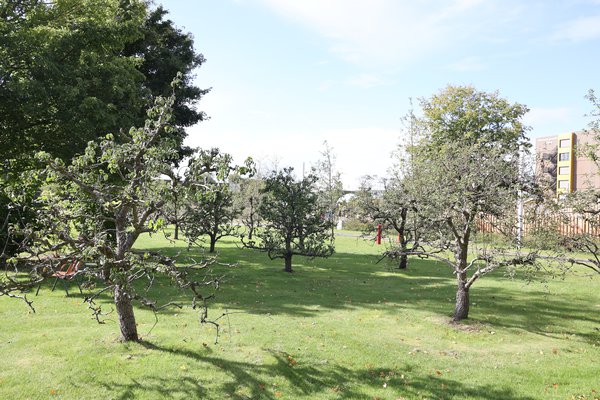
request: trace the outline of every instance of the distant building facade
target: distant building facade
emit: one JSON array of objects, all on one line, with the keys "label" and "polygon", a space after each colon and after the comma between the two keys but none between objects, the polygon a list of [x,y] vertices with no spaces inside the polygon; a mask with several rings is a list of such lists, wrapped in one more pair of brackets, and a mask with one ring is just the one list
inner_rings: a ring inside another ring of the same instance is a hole
[{"label": "distant building facade", "polygon": [[592,188],[600,190],[600,175],[596,165],[591,159],[578,154],[577,148],[593,143],[593,135],[586,132],[576,132],[572,133],[537,138],[535,143],[536,159],[536,172],[554,187],[557,196],[575,191]]}]

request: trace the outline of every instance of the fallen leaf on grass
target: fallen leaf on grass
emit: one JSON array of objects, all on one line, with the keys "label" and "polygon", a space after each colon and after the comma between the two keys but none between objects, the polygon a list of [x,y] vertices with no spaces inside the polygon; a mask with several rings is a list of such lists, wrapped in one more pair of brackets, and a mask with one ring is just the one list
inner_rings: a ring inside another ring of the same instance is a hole
[{"label": "fallen leaf on grass", "polygon": [[283,393],[279,391],[278,391],[276,392],[275,393],[275,397],[279,398],[282,397]]}]

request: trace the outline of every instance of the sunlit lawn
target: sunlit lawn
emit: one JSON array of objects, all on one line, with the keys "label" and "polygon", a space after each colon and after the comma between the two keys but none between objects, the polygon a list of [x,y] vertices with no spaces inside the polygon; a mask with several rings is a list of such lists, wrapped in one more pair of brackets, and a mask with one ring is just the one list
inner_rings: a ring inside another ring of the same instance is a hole
[{"label": "sunlit lawn", "polygon": [[[448,267],[428,261],[413,261],[408,270],[400,272],[383,262],[376,264],[379,248],[352,237],[337,237],[337,252],[331,259],[308,261],[300,257],[294,259],[295,274],[285,274],[282,261],[269,261],[265,254],[237,248],[233,241],[218,243],[222,263],[238,262],[236,267],[215,266],[213,272],[226,278],[209,315],[216,319],[226,311],[232,314],[217,321],[222,325],[219,343],[215,345],[215,328],[198,323],[197,311],[171,309],[161,314],[159,324],[148,334],[155,320],[149,311],[136,310],[142,344],[118,343],[118,326],[110,314],[105,325],[97,325],[76,289],[68,299],[59,284],[53,293],[46,285],[35,300],[37,314],[31,314],[23,303],[0,297],[0,399],[158,399],[162,398],[243,399],[592,399],[600,397],[600,277],[571,276],[564,280],[528,285],[520,279],[510,280],[498,274],[480,279],[471,290],[471,320],[458,326],[449,323],[453,307],[454,281]],[[157,236],[144,239],[141,246],[172,254],[188,255],[184,244],[174,245]],[[165,281],[158,281],[153,292],[165,301],[172,299],[184,301],[189,297],[170,288]]]}]

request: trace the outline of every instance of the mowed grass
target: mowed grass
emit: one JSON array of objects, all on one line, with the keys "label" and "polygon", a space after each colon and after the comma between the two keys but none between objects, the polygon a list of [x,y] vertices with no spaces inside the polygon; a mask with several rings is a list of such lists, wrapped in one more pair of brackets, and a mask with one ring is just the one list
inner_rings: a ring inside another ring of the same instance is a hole
[{"label": "mowed grass", "polygon": [[[199,324],[197,312],[189,307],[162,311],[158,325],[148,334],[155,321],[152,312],[136,309],[142,344],[120,344],[114,315],[109,315],[105,325],[96,324],[76,288],[68,298],[60,286],[53,292],[45,285],[35,300],[37,313],[31,314],[22,302],[0,297],[0,399],[393,399],[594,399],[600,396],[600,277],[569,276],[566,280],[550,280],[545,284],[530,284],[518,279],[510,280],[499,273],[479,280],[471,290],[471,320],[461,324],[450,324],[455,284],[447,266],[423,260],[412,261],[407,271],[399,271],[384,262],[376,264],[379,247],[351,237],[337,237],[336,254],[327,260],[294,258],[295,274],[284,274],[282,261],[269,261],[265,254],[238,248],[234,240],[218,242],[221,262],[238,264],[234,267],[214,266],[212,272],[225,278],[208,315],[217,318],[228,311],[230,315],[220,318],[221,331],[218,344],[214,344],[215,328]],[[172,244],[156,236],[142,240],[141,246],[170,254],[190,255],[183,244]],[[166,281],[157,281],[152,293],[165,301],[185,301],[190,297],[169,287]],[[110,309],[109,297],[104,298],[106,310]]]}]

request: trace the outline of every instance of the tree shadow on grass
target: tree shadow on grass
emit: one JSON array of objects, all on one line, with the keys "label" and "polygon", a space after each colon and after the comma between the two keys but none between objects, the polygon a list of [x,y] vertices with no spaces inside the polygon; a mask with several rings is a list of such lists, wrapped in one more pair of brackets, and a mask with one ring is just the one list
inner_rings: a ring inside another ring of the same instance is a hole
[{"label": "tree shadow on grass", "polygon": [[[251,399],[260,399],[295,398],[300,397],[309,398],[319,395],[331,395],[344,399],[403,398],[463,398],[487,400],[495,399],[514,400],[532,400],[532,397],[518,395],[512,388],[493,385],[479,385],[468,382],[462,382],[421,372],[408,364],[402,367],[386,368],[388,367],[354,369],[339,365],[326,364],[306,365],[291,362],[288,354],[274,351],[268,352],[272,362],[261,364],[228,360],[214,356],[209,352],[197,352],[186,349],[166,347],[143,341],[142,346],[154,351],[163,352],[183,358],[185,362],[198,367],[189,371],[199,371],[197,380],[192,375],[179,380],[175,384],[171,380],[156,377],[132,380],[128,383],[114,382],[106,382],[101,385],[122,399],[156,397],[179,397],[219,399],[224,398]],[[208,368],[214,369],[229,378],[220,383],[208,382],[203,386],[199,383],[204,379],[201,373]],[[283,380],[288,384],[284,387],[272,383]]]},{"label": "tree shadow on grass", "polygon": [[[376,258],[370,255],[358,255],[347,253],[336,253],[330,259],[320,260],[314,264],[301,258],[297,258],[296,273],[290,274],[283,273],[276,263],[268,262],[264,254],[252,252],[246,261],[242,261],[238,267],[226,272],[229,276],[216,301],[222,306],[257,314],[283,314],[299,317],[309,317],[328,309],[348,309],[367,308],[397,314],[399,310],[423,309],[450,318],[452,313],[456,287],[452,274],[445,265],[427,260],[412,260],[408,270],[387,270],[383,264],[375,264]],[[471,290],[471,316],[488,324],[526,330],[543,335],[547,331],[568,330],[570,323],[574,320],[600,325],[600,317],[587,308],[589,301],[553,295],[538,285],[523,286],[522,290],[516,289],[514,285],[524,281],[508,279],[498,274],[482,278],[481,282],[506,280],[506,284],[501,287],[476,283]],[[237,249],[223,249],[225,259],[234,259],[241,251]],[[594,332],[587,334],[588,340],[597,341],[597,337]]]},{"label": "tree shadow on grass", "polygon": [[[348,253],[336,253],[331,258],[314,262],[298,257],[295,263],[297,273],[290,274],[282,272],[279,261],[272,262],[262,253],[231,248],[223,248],[219,257],[226,263],[241,259],[238,266],[232,269],[217,265],[212,267],[212,274],[224,277],[225,283],[217,294],[214,304],[225,309],[260,315],[288,315],[294,317],[313,317],[327,310],[346,310],[369,309],[395,316],[402,312],[421,310],[431,312],[449,320],[453,310],[455,293],[455,282],[448,268],[442,264],[425,260],[412,260],[408,270],[390,272],[371,255],[359,255]],[[482,323],[490,327],[502,327],[558,338],[570,335],[590,344],[600,344],[600,332],[591,326],[600,327],[600,316],[588,309],[590,303],[574,297],[567,298],[527,287],[520,290],[506,278],[496,276],[483,277],[481,281],[506,279],[506,285],[480,285],[478,281],[471,290],[471,320],[465,323]],[[158,279],[148,296],[167,302],[173,301],[190,304],[191,294],[171,287],[166,279]],[[185,247],[152,248],[165,255],[198,256],[198,251],[187,252]],[[574,332],[573,321],[583,322],[590,328],[582,332]],[[178,313],[178,309],[164,309],[161,314]],[[110,304],[112,300],[107,294],[103,300]],[[198,278],[206,272],[200,271]],[[80,297],[78,291],[73,297]]]},{"label": "tree shadow on grass", "polygon": [[[591,302],[583,302],[575,297],[564,298],[547,292],[530,290],[526,293],[517,290],[505,288],[499,290],[495,288],[473,286],[471,297],[476,306],[471,308],[470,314],[476,321],[480,321],[491,327],[500,327],[515,330],[520,330],[557,339],[574,337],[583,342],[593,345],[600,346],[600,315],[589,308]],[[584,323],[586,331],[574,331],[574,322]]]},{"label": "tree shadow on grass", "polygon": [[139,398],[144,399],[149,397],[165,399],[174,398],[197,398],[202,399],[207,398],[207,391],[196,379],[189,377],[179,377],[175,385],[171,379],[154,376],[141,379],[131,379],[129,383],[117,382],[109,382],[101,383],[100,386],[110,393],[117,396],[110,398],[118,400],[126,400]]}]

